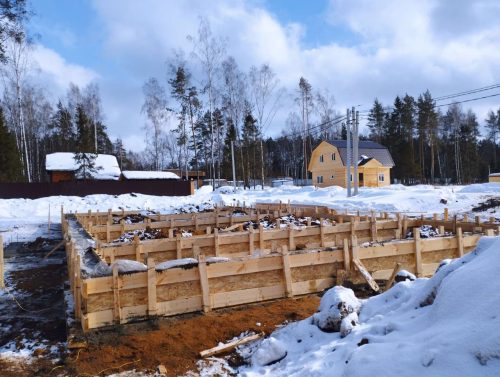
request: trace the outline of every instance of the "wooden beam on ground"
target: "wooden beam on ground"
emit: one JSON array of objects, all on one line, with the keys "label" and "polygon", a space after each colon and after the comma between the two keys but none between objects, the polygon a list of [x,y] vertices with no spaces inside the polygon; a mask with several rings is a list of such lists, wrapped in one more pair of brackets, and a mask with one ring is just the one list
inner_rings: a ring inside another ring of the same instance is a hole
[{"label": "wooden beam on ground", "polygon": [[353,258],[353,263],[358,270],[371,288],[377,293],[380,289],[378,285],[366,268],[358,258]]},{"label": "wooden beam on ground", "polygon": [[65,240],[63,239],[52,249],[45,255],[43,259],[45,259],[47,258],[58,249],[62,247],[65,243]]},{"label": "wooden beam on ground", "polygon": [[200,352],[200,356],[203,358],[217,355],[231,351],[240,345],[246,344],[253,341],[257,340],[263,336],[264,336],[264,332],[259,334],[255,334],[244,337],[231,342],[216,346],[216,347],[206,350]]}]

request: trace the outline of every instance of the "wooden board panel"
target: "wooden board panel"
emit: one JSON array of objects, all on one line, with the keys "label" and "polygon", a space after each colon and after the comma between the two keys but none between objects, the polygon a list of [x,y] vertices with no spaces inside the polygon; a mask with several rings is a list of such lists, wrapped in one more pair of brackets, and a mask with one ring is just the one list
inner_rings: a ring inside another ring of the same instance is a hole
[{"label": "wooden board panel", "polygon": [[216,293],[211,295],[212,308],[228,307],[247,303],[256,302],[280,298],[285,297],[285,288],[283,284],[273,286],[229,292]]},{"label": "wooden board panel", "polygon": [[263,272],[273,270],[282,270],[282,261],[280,256],[271,256],[269,257],[247,259],[242,261],[233,261],[222,263],[211,264],[207,266],[208,279],[231,275],[252,274],[250,273]]},{"label": "wooden board panel", "polygon": [[325,290],[334,286],[336,281],[336,278],[326,278],[322,279],[317,279],[306,281],[300,281],[292,283],[292,286],[294,295],[301,295],[305,294],[321,292]]},{"label": "wooden board panel", "polygon": [[233,275],[215,278],[210,278],[209,281],[210,292],[216,293],[246,290],[253,288],[266,287],[280,284],[284,282],[283,273],[281,270],[276,270],[272,271],[267,271],[250,274],[244,276],[238,275]]}]

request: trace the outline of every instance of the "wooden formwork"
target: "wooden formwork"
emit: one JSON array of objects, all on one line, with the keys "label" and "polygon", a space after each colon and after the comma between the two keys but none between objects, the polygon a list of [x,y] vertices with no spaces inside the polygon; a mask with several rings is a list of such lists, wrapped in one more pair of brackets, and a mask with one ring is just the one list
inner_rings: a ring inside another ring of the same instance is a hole
[{"label": "wooden formwork", "polygon": [[[121,274],[114,268],[111,276],[82,278],[80,267],[81,262],[74,241],[69,238],[67,218],[63,215],[62,224],[65,235],[70,283],[75,302],[75,318],[80,320],[84,331],[153,316],[165,316],[213,309],[267,300],[319,292],[347,279],[355,283],[365,282],[367,274],[377,280],[390,279],[396,265],[422,277],[432,275],[442,259],[459,257],[474,248],[482,234],[471,234],[480,231],[489,234],[499,234],[498,224],[451,220],[444,213],[443,219],[410,218],[399,215],[394,219],[386,215],[377,216],[373,214],[362,219],[356,214],[347,216],[345,222],[330,226],[306,226],[299,230],[291,227],[266,230],[262,229],[223,233],[210,221],[219,222],[219,217],[208,216],[206,226],[215,228],[214,233],[183,238],[179,237],[129,243],[125,245],[99,244],[96,251],[103,261],[110,263],[119,259],[130,259],[146,263],[147,271]],[[424,224],[430,224],[443,230],[452,231],[454,236],[420,239],[418,227]],[[193,256],[199,263],[160,271],[156,267],[160,262]],[[299,208],[296,212],[311,210],[321,216],[337,216],[329,210],[314,208]],[[231,259],[218,263],[210,263],[210,256],[223,256]],[[179,220],[202,222],[202,214],[196,219],[182,214]],[[178,219],[162,217],[157,220],[175,226]],[[248,216],[256,215],[255,219],[272,208],[257,209]],[[413,230],[414,239],[402,239],[408,230]],[[96,230],[88,220],[85,227],[91,232]],[[85,215],[78,214],[79,221],[85,223]],[[291,213],[292,205],[283,210]]]}]

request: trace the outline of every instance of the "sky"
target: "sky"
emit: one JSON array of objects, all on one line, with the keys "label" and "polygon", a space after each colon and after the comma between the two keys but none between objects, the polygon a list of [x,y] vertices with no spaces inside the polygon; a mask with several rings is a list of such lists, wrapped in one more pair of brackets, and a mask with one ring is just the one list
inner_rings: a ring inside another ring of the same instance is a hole
[{"label": "sky", "polygon": [[[348,105],[368,110],[376,97],[385,105],[391,105],[396,95],[410,94],[416,96],[428,89],[436,97],[500,83],[500,0],[377,0],[141,0],[32,0],[31,7],[34,13],[29,25],[29,31],[35,38],[33,57],[36,63],[36,75],[54,101],[64,97],[71,81],[82,87],[94,81],[100,86],[106,123],[111,137],[122,137],[127,148],[138,151],[144,147],[144,126],[146,119],[141,110],[143,99],[142,85],[150,77],[156,77],[166,84],[167,76],[166,62],[173,57],[174,50],[183,49],[188,55],[192,50],[192,44],[185,36],[196,35],[200,16],[209,20],[213,33],[227,39],[227,53],[234,57],[242,70],[247,71],[253,65],[270,64],[288,93],[266,134],[272,136],[280,134],[289,111],[299,111],[293,100],[300,76],[308,79],[314,90],[327,91],[334,96],[337,110],[343,113]],[[488,111],[500,108],[500,96],[463,104],[464,109],[473,108],[482,124]],[[480,95],[500,93],[498,88]],[[477,94],[462,99],[481,96]]]}]

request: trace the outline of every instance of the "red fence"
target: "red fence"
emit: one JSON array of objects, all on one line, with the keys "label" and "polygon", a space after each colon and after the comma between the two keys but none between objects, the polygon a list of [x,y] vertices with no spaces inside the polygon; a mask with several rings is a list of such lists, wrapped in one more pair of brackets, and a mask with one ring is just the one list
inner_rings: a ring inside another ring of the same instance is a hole
[{"label": "red fence", "polygon": [[109,181],[90,180],[88,181],[70,181],[54,183],[0,183],[0,198],[4,199],[19,198],[26,198],[33,199],[51,196],[83,196],[95,194],[103,194],[118,195],[132,193],[136,193],[161,196],[183,196],[193,194],[194,190],[193,181],[173,180],[165,180]]}]

